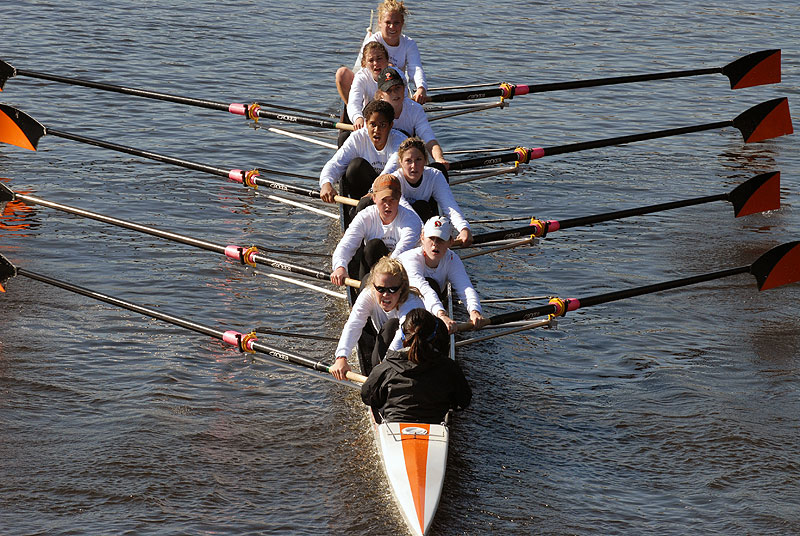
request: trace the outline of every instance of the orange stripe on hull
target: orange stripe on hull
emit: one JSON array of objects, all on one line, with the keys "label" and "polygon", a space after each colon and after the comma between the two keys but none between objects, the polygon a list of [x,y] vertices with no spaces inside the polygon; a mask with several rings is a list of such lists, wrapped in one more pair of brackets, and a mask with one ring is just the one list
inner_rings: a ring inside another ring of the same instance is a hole
[{"label": "orange stripe on hull", "polygon": [[[428,441],[430,430],[430,425],[417,423],[410,424],[400,423],[402,448],[411,491],[415,506],[421,532],[424,532],[425,524],[425,499],[428,450]],[[407,427],[425,429],[426,434],[405,434],[401,432]]]}]

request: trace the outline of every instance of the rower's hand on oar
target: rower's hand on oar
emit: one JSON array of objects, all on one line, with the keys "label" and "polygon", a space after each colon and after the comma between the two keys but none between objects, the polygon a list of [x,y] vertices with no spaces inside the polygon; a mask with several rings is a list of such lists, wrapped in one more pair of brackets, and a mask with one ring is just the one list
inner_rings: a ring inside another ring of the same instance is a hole
[{"label": "rower's hand on oar", "polygon": [[424,87],[419,87],[415,92],[412,99],[420,104],[425,104],[428,100],[426,91]]},{"label": "rower's hand on oar", "polygon": [[483,317],[481,313],[477,311],[470,311],[470,316],[471,322],[476,330],[480,329],[489,323],[489,319]]},{"label": "rower's hand on oar", "polygon": [[347,359],[344,357],[337,357],[335,363],[329,367],[329,372],[338,380],[345,380],[347,372],[352,370],[348,363]]},{"label": "rower's hand on oar", "polygon": [[449,334],[454,334],[457,330],[457,323],[447,315],[443,311],[439,313],[438,317],[443,321],[447,328]]},{"label": "rower's hand on oar", "polygon": [[470,246],[473,242],[473,236],[470,229],[465,227],[466,228],[462,229],[458,235],[457,240],[462,246],[466,247]]},{"label": "rower's hand on oar", "polygon": [[364,119],[363,117],[359,117],[353,121],[353,126],[354,130],[358,130],[364,126]]},{"label": "rower's hand on oar", "polygon": [[341,286],[345,284],[345,280],[348,274],[344,267],[339,267],[331,273],[330,278],[331,282],[337,286]]},{"label": "rower's hand on oar", "polygon": [[338,193],[331,183],[327,183],[323,184],[320,190],[320,197],[324,202],[331,203],[335,203],[335,197]]}]

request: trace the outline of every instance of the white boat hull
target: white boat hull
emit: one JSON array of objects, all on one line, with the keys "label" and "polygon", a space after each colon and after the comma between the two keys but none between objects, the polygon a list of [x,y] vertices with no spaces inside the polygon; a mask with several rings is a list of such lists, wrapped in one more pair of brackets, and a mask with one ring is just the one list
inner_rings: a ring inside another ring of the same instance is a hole
[{"label": "white boat hull", "polygon": [[382,423],[374,425],[376,441],[393,494],[408,525],[414,534],[422,535],[427,532],[437,509],[444,481],[448,453],[449,433],[446,425],[411,423]]}]

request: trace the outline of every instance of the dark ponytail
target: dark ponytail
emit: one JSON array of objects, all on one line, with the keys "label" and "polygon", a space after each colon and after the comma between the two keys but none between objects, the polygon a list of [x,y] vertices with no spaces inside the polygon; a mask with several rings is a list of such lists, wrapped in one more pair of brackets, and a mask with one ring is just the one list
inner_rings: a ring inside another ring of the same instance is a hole
[{"label": "dark ponytail", "polygon": [[431,358],[435,354],[446,354],[449,350],[449,337],[446,326],[443,322],[424,309],[418,308],[408,313],[402,326],[403,345],[408,349],[408,360],[414,363],[421,363]]}]

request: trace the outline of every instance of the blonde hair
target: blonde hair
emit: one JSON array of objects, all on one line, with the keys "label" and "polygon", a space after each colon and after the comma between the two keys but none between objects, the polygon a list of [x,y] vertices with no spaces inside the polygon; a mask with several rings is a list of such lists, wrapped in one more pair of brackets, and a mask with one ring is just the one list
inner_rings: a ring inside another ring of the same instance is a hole
[{"label": "blonde hair", "polygon": [[362,287],[362,290],[370,287],[373,283],[375,276],[380,273],[401,278],[401,287],[399,293],[398,306],[406,301],[411,293],[419,296],[419,292],[415,287],[411,287],[407,273],[401,262],[394,258],[388,256],[384,256],[373,265]]},{"label": "blonde hair", "polygon": [[398,154],[398,160],[401,160],[406,152],[411,149],[414,148],[420,151],[427,165],[428,161],[428,157],[424,141],[420,138],[415,136],[414,137],[410,137],[403,141],[400,145],[397,152]]},{"label": "blonde hair", "polygon": [[379,4],[377,10],[379,19],[390,13],[396,12],[400,14],[404,24],[406,17],[409,13],[403,1],[389,0],[385,0]]}]

